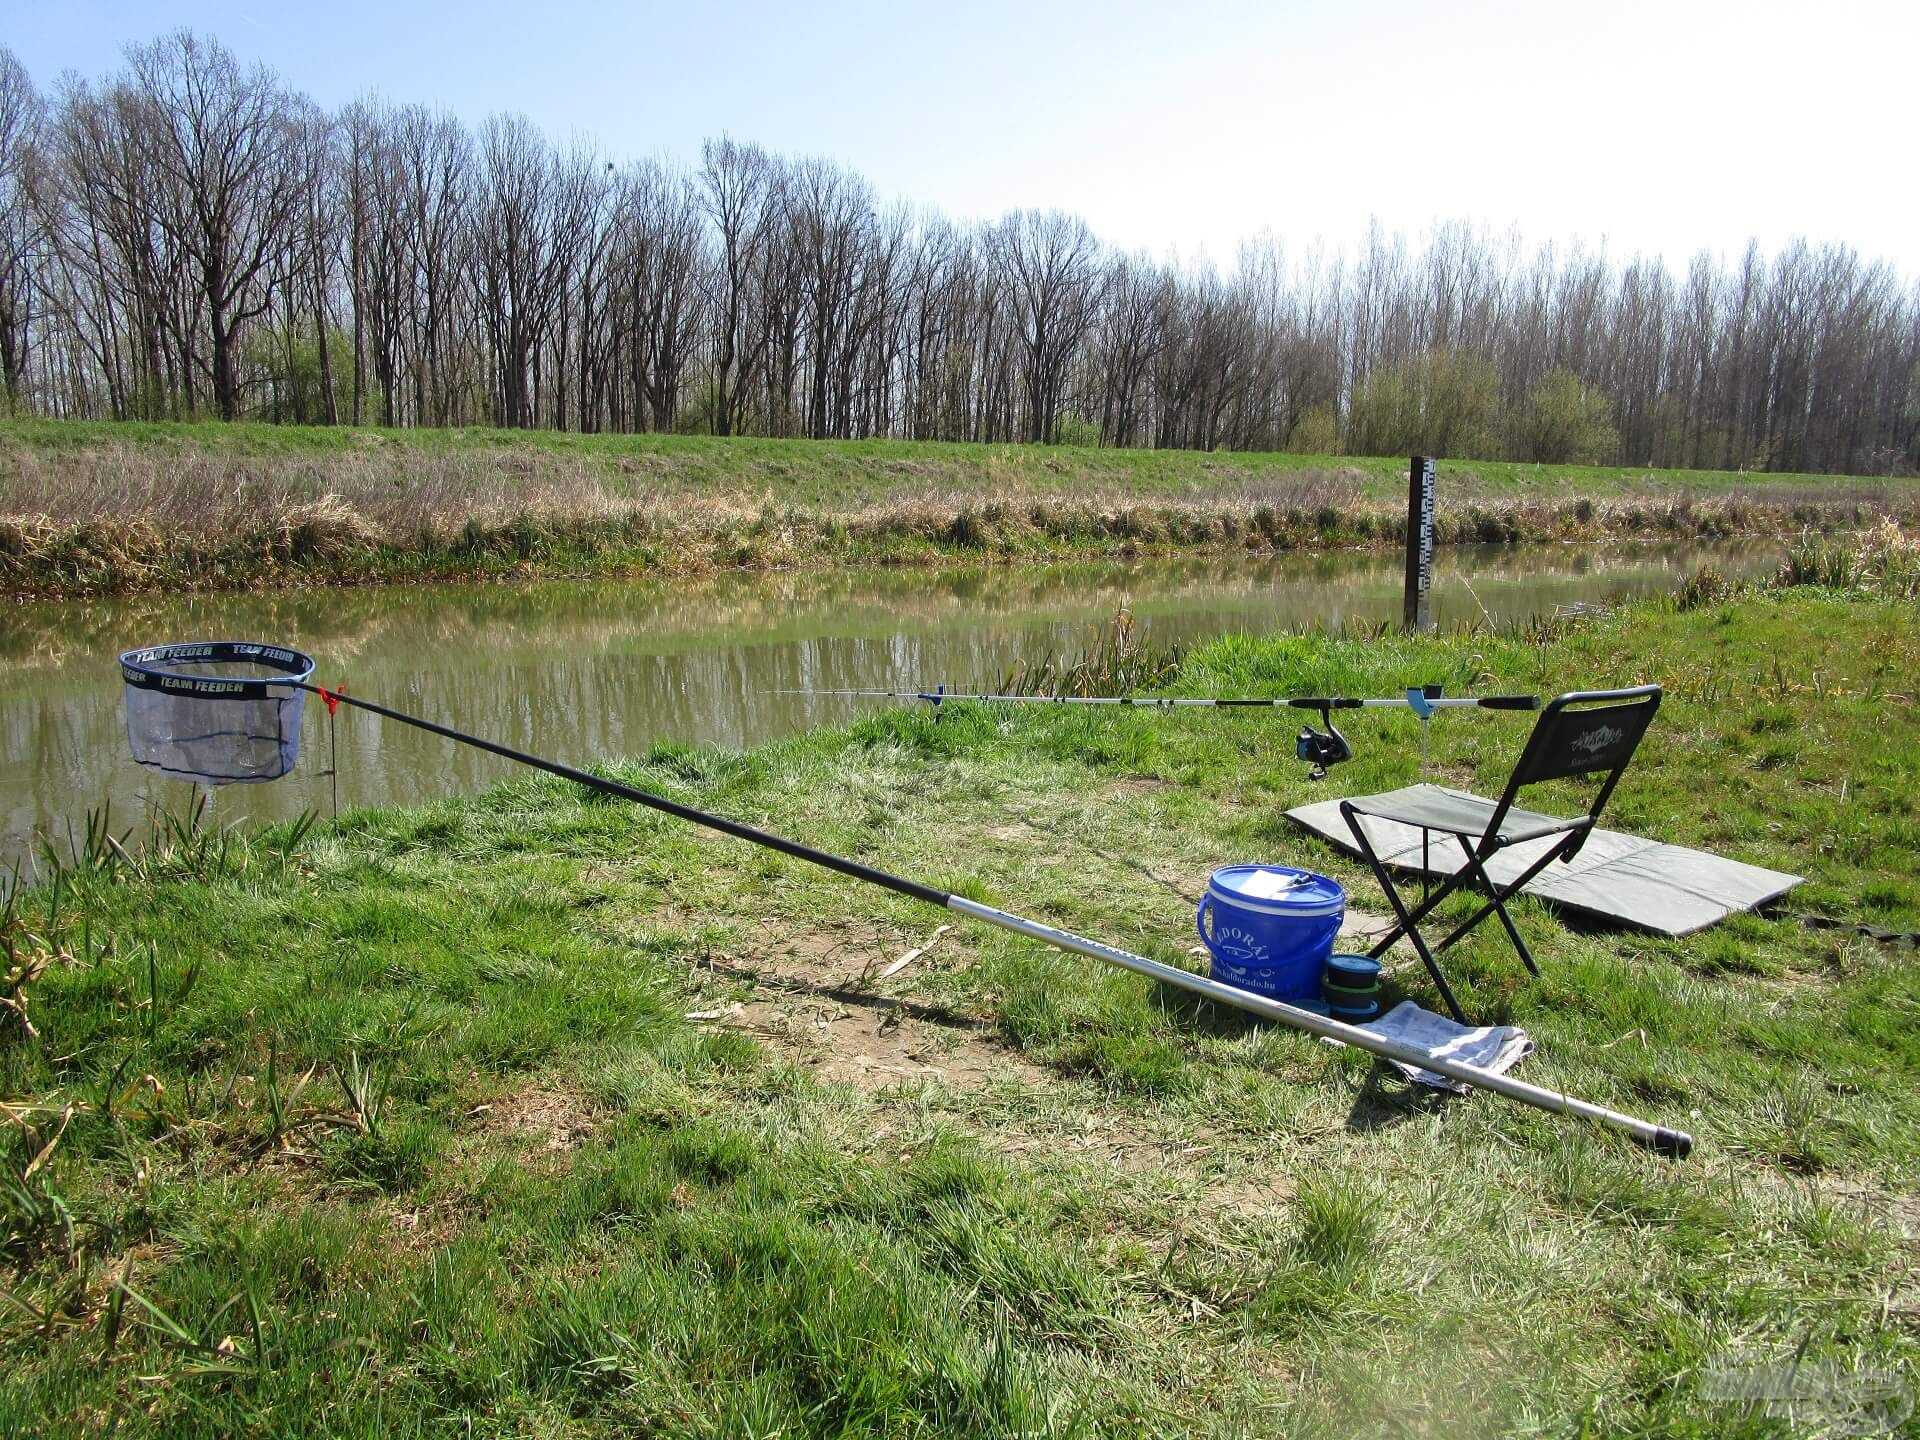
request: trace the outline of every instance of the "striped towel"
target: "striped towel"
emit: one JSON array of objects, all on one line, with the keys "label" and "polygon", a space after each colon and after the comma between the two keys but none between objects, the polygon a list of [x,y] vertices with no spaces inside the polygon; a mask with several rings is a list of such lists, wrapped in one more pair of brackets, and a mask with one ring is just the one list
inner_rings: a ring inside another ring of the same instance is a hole
[{"label": "striped towel", "polygon": [[[1498,1073],[1510,1070],[1534,1050],[1534,1041],[1518,1026],[1470,1027],[1424,1009],[1411,1001],[1403,1001],[1384,1017],[1360,1027],[1388,1039],[1446,1058]],[[1469,1085],[1411,1065],[1389,1061],[1412,1081],[1464,1095],[1472,1092]]]}]

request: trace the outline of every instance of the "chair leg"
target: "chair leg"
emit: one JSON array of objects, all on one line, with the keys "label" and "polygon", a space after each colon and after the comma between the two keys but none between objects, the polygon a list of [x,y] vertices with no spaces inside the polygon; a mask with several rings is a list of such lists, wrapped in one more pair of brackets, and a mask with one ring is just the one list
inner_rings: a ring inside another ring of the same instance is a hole
[{"label": "chair leg", "polygon": [[[1417,924],[1422,920],[1464,883],[1464,876],[1460,874],[1449,876],[1438,891],[1429,891],[1423,872],[1422,900],[1408,912],[1410,923]],[[1407,930],[1407,924],[1397,923],[1378,937],[1369,953],[1370,957],[1376,958],[1392,946]],[[1356,830],[1359,842],[1363,847],[1368,845],[1366,838]],[[1350,830],[1355,824],[1350,820]]]},{"label": "chair leg", "polygon": [[1458,837],[1466,854],[1468,869],[1489,894],[1489,901],[1465,926],[1442,942],[1441,949],[1479,923],[1489,911],[1498,916],[1523,964],[1534,977],[1538,978],[1540,973],[1530,950],[1505,907],[1505,901],[1518,886],[1510,886],[1503,893],[1486,873],[1480,857],[1466,843],[1464,837]]},{"label": "chair leg", "polygon": [[1489,900],[1467,920],[1459,925],[1434,948],[1443,951],[1477,926],[1490,914],[1498,914],[1517,952],[1530,972],[1537,978],[1540,974],[1535,961],[1505,907],[1505,901],[1521,890],[1529,881],[1555,859],[1571,844],[1574,837],[1570,835],[1552,846],[1517,878],[1504,888],[1497,886],[1486,872],[1480,856],[1467,843],[1464,837],[1457,837],[1466,853],[1467,866],[1463,873],[1471,875],[1490,896]]},{"label": "chair leg", "polygon": [[[1375,957],[1382,953],[1402,931],[1410,939],[1456,1022],[1466,1024],[1465,1017],[1434,955],[1416,927],[1416,915],[1409,911],[1385,867],[1373,848],[1356,813],[1343,805],[1342,810],[1364,858],[1368,863],[1398,919],[1396,931],[1370,953]],[[1453,887],[1450,883],[1437,895],[1422,903],[1419,914],[1423,914]]]}]

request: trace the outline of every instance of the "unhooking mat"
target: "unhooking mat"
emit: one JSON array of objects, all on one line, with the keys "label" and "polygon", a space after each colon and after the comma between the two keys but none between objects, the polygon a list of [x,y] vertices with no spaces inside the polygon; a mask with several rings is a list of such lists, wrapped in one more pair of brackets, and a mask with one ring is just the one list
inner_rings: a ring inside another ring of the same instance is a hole
[{"label": "unhooking mat", "polygon": [[[1666,935],[1679,937],[1707,927],[1736,912],[1753,909],[1785,893],[1805,878],[1719,857],[1707,852],[1595,828],[1571,863],[1552,863],[1524,887],[1524,892],[1580,913]],[[1374,817],[1362,817],[1369,839],[1384,863],[1397,870],[1450,876],[1464,861],[1458,842],[1450,835],[1432,832],[1424,866],[1420,828]],[[1358,853],[1336,798],[1287,810],[1288,817],[1349,853]],[[1485,863],[1493,882],[1507,885],[1555,842],[1557,835],[1510,846]]]}]

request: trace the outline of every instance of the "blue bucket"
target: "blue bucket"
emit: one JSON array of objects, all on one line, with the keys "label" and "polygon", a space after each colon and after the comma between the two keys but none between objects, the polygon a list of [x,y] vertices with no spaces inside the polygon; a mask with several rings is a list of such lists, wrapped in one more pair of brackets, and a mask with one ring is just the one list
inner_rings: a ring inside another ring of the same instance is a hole
[{"label": "blue bucket", "polygon": [[1214,871],[1196,913],[1196,926],[1211,956],[1212,978],[1258,994],[1285,1001],[1320,1000],[1323,973],[1343,920],[1345,896],[1341,885],[1325,876],[1289,867],[1251,864],[1225,867]]}]

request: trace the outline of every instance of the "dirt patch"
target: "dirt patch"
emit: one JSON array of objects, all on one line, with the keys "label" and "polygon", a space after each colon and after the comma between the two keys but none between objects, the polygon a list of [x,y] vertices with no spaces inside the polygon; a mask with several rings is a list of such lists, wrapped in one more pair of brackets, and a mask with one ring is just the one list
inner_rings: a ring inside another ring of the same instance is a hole
[{"label": "dirt patch", "polygon": [[[906,935],[852,919],[767,935],[751,954],[711,961],[688,1017],[707,1029],[745,1034],[824,1081],[849,1084],[876,1097],[873,1139],[891,1133],[888,1092],[932,1082],[951,1092],[982,1095],[942,1112],[946,1120],[972,1133],[983,1147],[1004,1155],[1125,1176],[1140,1191],[1237,1213],[1271,1212],[1293,1193],[1292,1179],[1241,1154],[1199,1139],[1175,1121],[1106,1106],[1074,1104],[1074,1083],[1002,1042],[990,1019],[901,993],[932,973],[962,967],[968,958],[964,940],[951,933]],[[897,977],[879,978],[892,963],[914,949],[922,950]],[[999,1104],[997,1088],[1048,1094]]]},{"label": "dirt patch", "polygon": [[1369,946],[1378,937],[1394,926],[1395,922],[1392,916],[1361,910],[1350,905],[1346,908],[1339,935],[1340,940],[1365,941]]},{"label": "dirt patch", "polygon": [[598,1117],[584,1095],[550,1085],[535,1084],[474,1107],[469,1113],[480,1135],[506,1137],[534,1152],[563,1153],[577,1148],[594,1130]]},{"label": "dirt patch", "polygon": [[449,1198],[428,1206],[394,1207],[389,1213],[386,1234],[391,1243],[404,1251],[417,1253],[438,1250],[452,1243],[460,1231],[462,1219],[461,1206],[456,1200]]},{"label": "dirt patch", "polygon": [[1137,858],[1108,850],[1086,835],[1073,833],[1045,818],[1024,812],[1016,812],[1017,825],[1001,827],[1002,831],[1014,835],[1024,834],[1027,844],[1051,849],[1058,855],[1069,849],[1098,859],[1117,868],[1131,869],[1187,904],[1205,888],[1207,876],[1186,874],[1169,875],[1144,863]]},{"label": "dirt patch", "polygon": [[[934,1081],[959,1091],[1005,1082],[1023,1085],[1053,1084],[1053,1076],[1000,1041],[992,1021],[900,994],[918,973],[962,964],[965,952],[947,929],[906,939],[851,920],[773,937],[753,954],[711,965],[721,993],[688,1015],[706,1026],[748,1034],[821,1079],[874,1091],[913,1081]],[[919,951],[894,978],[882,975],[911,951]]]},{"label": "dirt patch", "polygon": [[1052,1083],[1051,1075],[1000,1043],[983,1022],[955,1021],[882,997],[855,997],[807,989],[768,986],[763,997],[743,1003],[727,1023],[755,1036],[824,1081],[875,1090],[915,1081],[933,1081],[957,1090],[982,1088],[995,1083],[1038,1085]]},{"label": "dirt patch", "polygon": [[1920,1252],[1920,1196],[1912,1193],[1903,1193],[1892,1197],[1892,1206],[1895,1217],[1901,1226],[1910,1247]]}]

